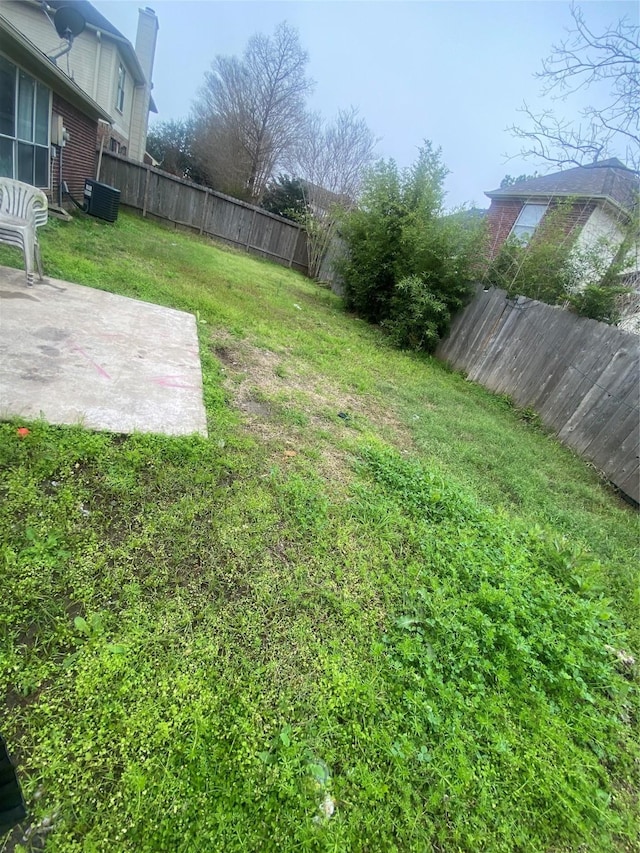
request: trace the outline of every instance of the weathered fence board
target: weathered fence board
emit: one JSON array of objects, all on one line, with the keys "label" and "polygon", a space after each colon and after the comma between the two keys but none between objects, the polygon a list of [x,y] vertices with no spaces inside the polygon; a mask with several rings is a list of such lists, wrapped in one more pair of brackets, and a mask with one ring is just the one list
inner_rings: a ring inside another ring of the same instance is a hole
[{"label": "weathered fence board", "polygon": [[296,224],[238,200],[161,171],[153,167],[140,164],[109,152],[103,152],[101,164],[100,180],[119,189],[121,204],[142,211],[143,216],[149,215],[210,236],[254,254],[267,258],[307,274],[308,262],[306,231]]},{"label": "weathered fence board", "polygon": [[489,291],[479,290],[471,304],[454,320],[449,337],[438,346],[437,355],[457,368],[464,370],[469,378],[495,392],[509,394],[519,406],[533,408],[562,441],[591,462],[626,495],[640,503],[640,338],[628,332],[526,298],[508,299],[504,291],[493,289]]}]

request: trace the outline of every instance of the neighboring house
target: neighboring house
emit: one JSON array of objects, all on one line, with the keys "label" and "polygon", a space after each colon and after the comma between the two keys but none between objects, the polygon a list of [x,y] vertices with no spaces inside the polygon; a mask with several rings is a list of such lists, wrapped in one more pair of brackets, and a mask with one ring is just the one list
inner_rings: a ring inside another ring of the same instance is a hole
[{"label": "neighboring house", "polygon": [[[56,172],[59,164],[53,162],[60,152],[59,128],[63,125],[69,138],[62,151],[63,159],[74,172],[71,176],[75,183],[76,148],[72,118],[55,98],[59,88],[51,84],[52,74],[60,83],[60,75],[85,96],[85,102],[98,107],[100,126],[90,141],[83,130],[83,145],[89,145],[91,150],[83,169],[83,177],[95,177],[95,145],[143,163],[145,153],[149,111],[157,111],[150,93],[158,24],[154,11],[148,8],[140,9],[135,49],[129,41],[86,0],[45,0],[4,0],[0,5],[0,25],[3,33],[10,33],[9,41],[15,42],[17,33],[31,58],[31,72],[18,57],[13,59],[8,54],[9,44],[4,37],[0,43],[0,56],[14,63],[17,68],[13,102],[5,106],[16,110],[16,121],[11,134],[0,130],[0,135],[13,140],[14,153],[12,166],[2,159],[2,173],[18,177],[26,172],[18,161],[24,134],[20,116],[28,109],[28,86],[21,87],[21,71],[29,72],[33,79],[44,84],[48,78],[50,124],[45,139],[43,119],[45,107],[43,100],[31,103],[38,129],[39,147],[50,149],[51,168],[44,168],[44,155],[39,151],[40,166],[33,182],[55,195]],[[74,40],[70,51],[55,61],[46,58],[56,55],[65,43],[58,35],[52,21],[58,9],[70,5],[84,17],[86,27]],[[38,54],[40,71],[36,72],[32,64]],[[10,97],[3,85],[3,100]],[[70,181],[65,170],[63,179]],[[6,152],[8,142],[2,141]],[[86,168],[90,158],[92,168]]]},{"label": "neighboring house", "polygon": [[99,120],[108,123],[111,117],[72,80],[49,60],[34,44],[0,14],[0,175],[15,178],[45,189],[51,201],[58,204],[60,177],[68,182],[71,193],[77,197],[82,198],[85,177],[94,177]]},{"label": "neighboring house", "polygon": [[[598,253],[600,265],[607,267],[616,257],[629,227],[638,224],[638,201],[640,190],[640,180],[637,173],[626,167],[618,159],[614,158],[515,183],[510,186],[485,193],[492,201],[487,216],[490,242],[490,257],[495,257],[503,244],[511,235],[527,243],[544,221],[546,215],[554,209],[559,201],[570,202],[570,207],[563,219],[563,230],[574,239],[577,250],[595,249]],[[637,282],[639,265],[637,241],[627,255],[624,276],[626,282]],[[632,331],[640,330],[639,315],[626,324]]]},{"label": "neighboring house", "polygon": [[314,215],[321,219],[327,216],[336,205],[348,208],[352,206],[353,202],[347,194],[339,194],[306,180],[301,179],[300,183],[303,189],[303,194],[306,202],[309,208]]}]

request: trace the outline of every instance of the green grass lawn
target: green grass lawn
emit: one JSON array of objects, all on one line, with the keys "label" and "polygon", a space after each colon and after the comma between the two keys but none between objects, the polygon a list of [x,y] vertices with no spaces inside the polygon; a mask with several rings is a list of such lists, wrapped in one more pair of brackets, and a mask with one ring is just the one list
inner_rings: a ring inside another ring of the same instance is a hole
[{"label": "green grass lawn", "polygon": [[[0,712],[0,729],[17,755],[30,821],[10,836],[10,849],[92,853],[120,851],[367,851],[637,851],[637,674],[617,654],[638,651],[638,517],[583,463],[502,398],[492,396],[432,359],[394,351],[379,331],[347,314],[333,294],[286,270],[123,213],[114,226],[86,218],[48,225],[41,239],[47,274],[192,312],[198,320],[209,437],[120,436],[18,421],[0,423],[0,688],[7,698]],[[3,249],[0,263],[20,265],[20,257]]]}]

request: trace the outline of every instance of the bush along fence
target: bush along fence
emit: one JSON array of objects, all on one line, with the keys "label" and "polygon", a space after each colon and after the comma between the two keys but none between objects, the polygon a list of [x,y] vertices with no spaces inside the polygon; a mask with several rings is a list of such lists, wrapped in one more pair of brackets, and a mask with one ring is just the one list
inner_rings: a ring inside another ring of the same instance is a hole
[{"label": "bush along fence", "polygon": [[555,432],[559,439],[589,461],[630,499],[640,503],[640,369],[640,338],[633,334],[524,297],[509,299],[503,290],[479,290],[472,302],[454,321],[449,336],[438,345],[436,355],[491,391],[509,395],[519,407],[534,409],[545,425]]},{"label": "bush along fence", "polygon": [[298,225],[254,206],[154,168],[108,152],[103,152],[99,180],[120,189],[120,203],[140,211],[144,217],[150,216],[196,231],[302,272],[308,275],[307,237],[305,230]]}]

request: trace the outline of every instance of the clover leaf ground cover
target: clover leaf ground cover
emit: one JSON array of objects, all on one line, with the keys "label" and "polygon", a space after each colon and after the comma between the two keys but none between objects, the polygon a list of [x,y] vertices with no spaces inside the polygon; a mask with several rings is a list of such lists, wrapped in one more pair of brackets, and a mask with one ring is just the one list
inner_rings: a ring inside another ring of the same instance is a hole
[{"label": "clover leaf ground cover", "polygon": [[[197,313],[210,437],[117,436],[35,422],[0,423],[0,685],[5,697],[0,726],[18,760],[30,819],[4,842],[5,848],[56,851],[470,851],[633,850],[637,848],[637,695],[633,669],[622,666],[614,650],[637,650],[637,517],[586,466],[511,407],[431,360],[394,352],[377,331],[344,314],[336,297],[288,271],[123,214],[113,227],[85,219],[46,228],[42,244],[49,274]],[[9,251],[0,262],[20,263]]]}]

